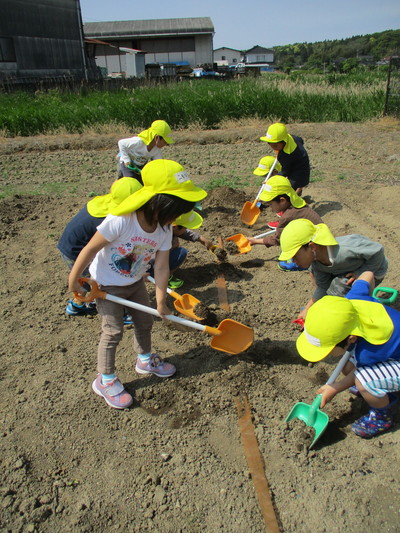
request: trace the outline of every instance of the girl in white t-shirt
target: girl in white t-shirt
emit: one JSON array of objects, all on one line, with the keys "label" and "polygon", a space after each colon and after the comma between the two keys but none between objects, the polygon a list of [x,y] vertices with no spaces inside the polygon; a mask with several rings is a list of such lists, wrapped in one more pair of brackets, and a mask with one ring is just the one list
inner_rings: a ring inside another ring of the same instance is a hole
[{"label": "girl in white t-shirt", "polygon": [[153,160],[162,159],[162,148],[174,142],[170,136],[171,130],[170,126],[164,120],[155,120],[149,128],[132,137],[121,139],[118,143],[119,152],[117,156],[118,164],[118,179],[122,177],[131,177],[137,179],[142,185],[141,171],[148,162]]},{"label": "girl in white t-shirt", "polygon": [[[157,309],[161,316],[171,314],[166,304],[167,285],[170,274],[169,267],[169,252],[172,240],[172,222],[181,215],[192,210],[196,202],[201,201],[207,194],[204,190],[195,186],[181,165],[173,161],[161,159],[148,163],[142,173],[144,186],[127,198],[109,214],[97,228],[97,232],[79,254],[69,275],[69,290],[80,293],[79,277],[88,265],[91,276],[107,293],[148,306],[149,300],[143,277],[151,260],[155,258],[154,267]],[[112,407],[122,409],[130,406],[133,400],[115,374],[115,353],[124,331],[123,324],[124,307],[108,300],[97,299],[98,314],[102,317],[102,332],[98,348],[98,374],[92,385],[93,390]],[[138,353],[135,370],[141,374],[154,374],[160,377],[169,377],[177,371],[172,364],[162,361],[158,355],[152,352],[151,342],[152,316],[132,308],[131,312],[134,323],[134,350]]]}]

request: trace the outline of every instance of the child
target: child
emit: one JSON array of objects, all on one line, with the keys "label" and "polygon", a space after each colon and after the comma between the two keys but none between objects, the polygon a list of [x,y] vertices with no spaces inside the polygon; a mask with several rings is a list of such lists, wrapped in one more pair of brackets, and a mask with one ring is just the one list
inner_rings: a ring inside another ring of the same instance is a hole
[{"label": "child", "polygon": [[[166,304],[167,284],[170,273],[168,263],[172,237],[171,224],[181,215],[190,211],[197,201],[201,201],[207,194],[204,190],[195,186],[181,165],[173,161],[161,159],[148,163],[142,172],[144,186],[120,203],[98,227],[97,232],[79,254],[69,275],[69,290],[80,292],[79,277],[88,265],[90,274],[106,292],[148,306],[149,300],[143,277],[151,259],[155,258],[154,269],[156,288],[157,309],[162,317],[170,313]],[[97,299],[97,309],[102,318],[102,332],[98,349],[98,374],[92,385],[94,392],[105,399],[106,403],[114,408],[121,409],[131,406],[133,400],[115,374],[115,353],[123,334],[123,306],[108,300]],[[150,314],[133,309],[131,311],[134,321],[134,348],[138,355],[135,370],[141,374],[154,374],[160,377],[171,377],[176,371],[174,366],[161,360],[159,356],[151,351],[151,332],[153,320]]]},{"label": "child", "polygon": [[282,232],[280,242],[282,252],[279,259],[284,261],[291,260],[301,268],[311,268],[312,278],[316,286],[313,296],[298,316],[298,319],[305,318],[308,310],[314,303],[325,295],[344,296],[348,293],[354,280],[362,273],[366,271],[373,271],[376,285],[382,282],[388,268],[388,262],[385,256],[383,246],[361,235],[353,234],[335,238],[325,224],[314,225],[310,220],[298,219],[289,223]]},{"label": "child", "polygon": [[118,178],[125,176],[136,178],[142,185],[141,171],[145,164],[152,160],[162,159],[162,154],[161,149],[167,145],[174,143],[173,139],[169,136],[171,132],[170,126],[164,120],[155,120],[149,128],[134,136],[129,138],[121,139],[118,143],[119,153],[117,157],[118,163]]},{"label": "child", "polygon": [[303,145],[303,141],[302,137],[292,136],[289,134],[285,125],[281,123],[276,123],[269,126],[266,135],[260,138],[260,140],[267,142],[273,150],[278,151],[278,160],[282,167],[279,174],[288,178],[297,194],[301,195],[303,187],[308,186],[310,175],[310,167],[308,155]]},{"label": "child", "polygon": [[321,407],[333,399],[337,393],[344,391],[355,384],[359,392],[370,407],[369,413],[353,423],[352,430],[360,437],[369,438],[387,431],[394,424],[392,407],[398,401],[395,392],[400,390],[400,312],[379,303],[369,295],[374,286],[374,272],[365,271],[355,282],[345,298],[334,296],[326,296],[313,305],[306,317],[304,331],[297,340],[296,346],[301,356],[308,361],[319,361],[329,355],[342,356],[346,350],[354,351],[349,362],[345,366],[343,372],[345,376],[341,381],[322,386],[317,392],[322,395]]},{"label": "child", "polygon": [[[110,193],[102,196],[98,196],[89,201],[72,219],[67,225],[58,242],[57,247],[61,253],[62,257],[70,270],[79,254],[96,232],[98,226],[114,207],[118,205],[127,197],[136,191],[141,188],[141,184],[136,180],[129,177],[126,177],[114,182],[110,189]],[[96,306],[91,303],[87,305],[73,298],[69,300],[66,309],[66,314],[70,316],[80,316],[91,314],[96,311]],[[127,324],[133,323],[130,317],[127,313],[123,321]],[[89,273],[87,269],[83,272],[84,277],[89,277]]]},{"label": "child", "polygon": [[[274,234],[259,239],[249,238],[250,245],[263,244],[268,247],[272,246],[279,245],[281,233],[286,226],[294,219],[307,219],[311,221],[315,224],[321,223],[322,219],[315,211],[310,208],[302,198],[298,196],[291,186],[290,181],[284,176],[276,175],[268,179],[260,196],[260,200],[268,202],[272,210],[276,213],[281,213],[281,215]],[[299,270],[298,266],[292,262],[282,262],[278,265],[281,270]]]}]

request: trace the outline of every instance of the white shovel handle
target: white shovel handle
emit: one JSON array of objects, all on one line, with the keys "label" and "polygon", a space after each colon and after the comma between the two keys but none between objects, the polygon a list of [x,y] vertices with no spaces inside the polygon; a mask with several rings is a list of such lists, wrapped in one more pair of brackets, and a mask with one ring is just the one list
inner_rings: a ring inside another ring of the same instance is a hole
[{"label": "white shovel handle", "polygon": [[267,175],[267,176],[263,182],[259,191],[256,197],[255,202],[258,200],[263,190],[266,183],[270,177],[278,161],[278,157],[276,155],[276,157]]},{"label": "white shovel handle", "polygon": [[[105,298],[110,301],[123,305],[126,307],[130,307],[155,316],[161,317],[160,313],[156,309],[128,300],[112,295],[107,293]],[[164,319],[165,318],[169,320],[180,324],[186,326],[202,331],[206,331],[206,326],[178,317],[174,315],[165,315]]]},{"label": "white shovel handle", "polygon": [[[148,281],[149,281],[153,284],[156,285],[155,280],[152,276],[148,275],[147,277]],[[175,291],[171,290],[168,286],[167,289],[167,293],[170,294],[174,292]]]},{"label": "white shovel handle", "polygon": [[326,383],[328,385],[334,383],[344,367],[351,355],[350,351],[346,351],[340,360],[338,364],[330,377]]},{"label": "white shovel handle", "polygon": [[265,232],[261,234],[257,235],[253,237],[255,239],[262,238],[268,235],[275,233],[277,231],[274,229],[272,230],[271,230],[267,232]]}]

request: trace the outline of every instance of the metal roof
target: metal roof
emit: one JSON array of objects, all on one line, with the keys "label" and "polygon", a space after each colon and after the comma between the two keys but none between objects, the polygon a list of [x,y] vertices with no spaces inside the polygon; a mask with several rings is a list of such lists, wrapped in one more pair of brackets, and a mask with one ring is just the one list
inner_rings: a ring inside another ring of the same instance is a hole
[{"label": "metal roof", "polygon": [[146,20],[118,21],[84,23],[84,33],[85,37],[116,38],[149,37],[166,35],[199,34],[209,34],[214,32],[214,27],[210,17],[199,17],[195,18],[182,18],[168,19]]}]

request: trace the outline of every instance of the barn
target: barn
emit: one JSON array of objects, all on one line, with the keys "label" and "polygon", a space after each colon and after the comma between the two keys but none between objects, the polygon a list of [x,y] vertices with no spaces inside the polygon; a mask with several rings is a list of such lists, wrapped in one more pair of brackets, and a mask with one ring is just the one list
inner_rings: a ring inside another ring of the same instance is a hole
[{"label": "barn", "polygon": [[93,22],[84,24],[84,35],[87,40],[92,39],[103,41],[103,44],[96,44],[95,49],[90,51],[90,55],[95,56],[97,67],[106,68],[108,73],[124,72],[124,58],[122,48],[144,51],[146,64],[161,63],[172,63],[194,67],[201,64],[213,64],[213,44],[214,28],[210,17],[199,17],[197,18],[182,18],[151,20],[117,21],[113,22]]},{"label": "barn", "polygon": [[38,78],[67,76],[77,79],[88,79],[95,71],[86,54],[83,34],[80,5],[79,0],[1,0],[0,33],[0,78]]}]

